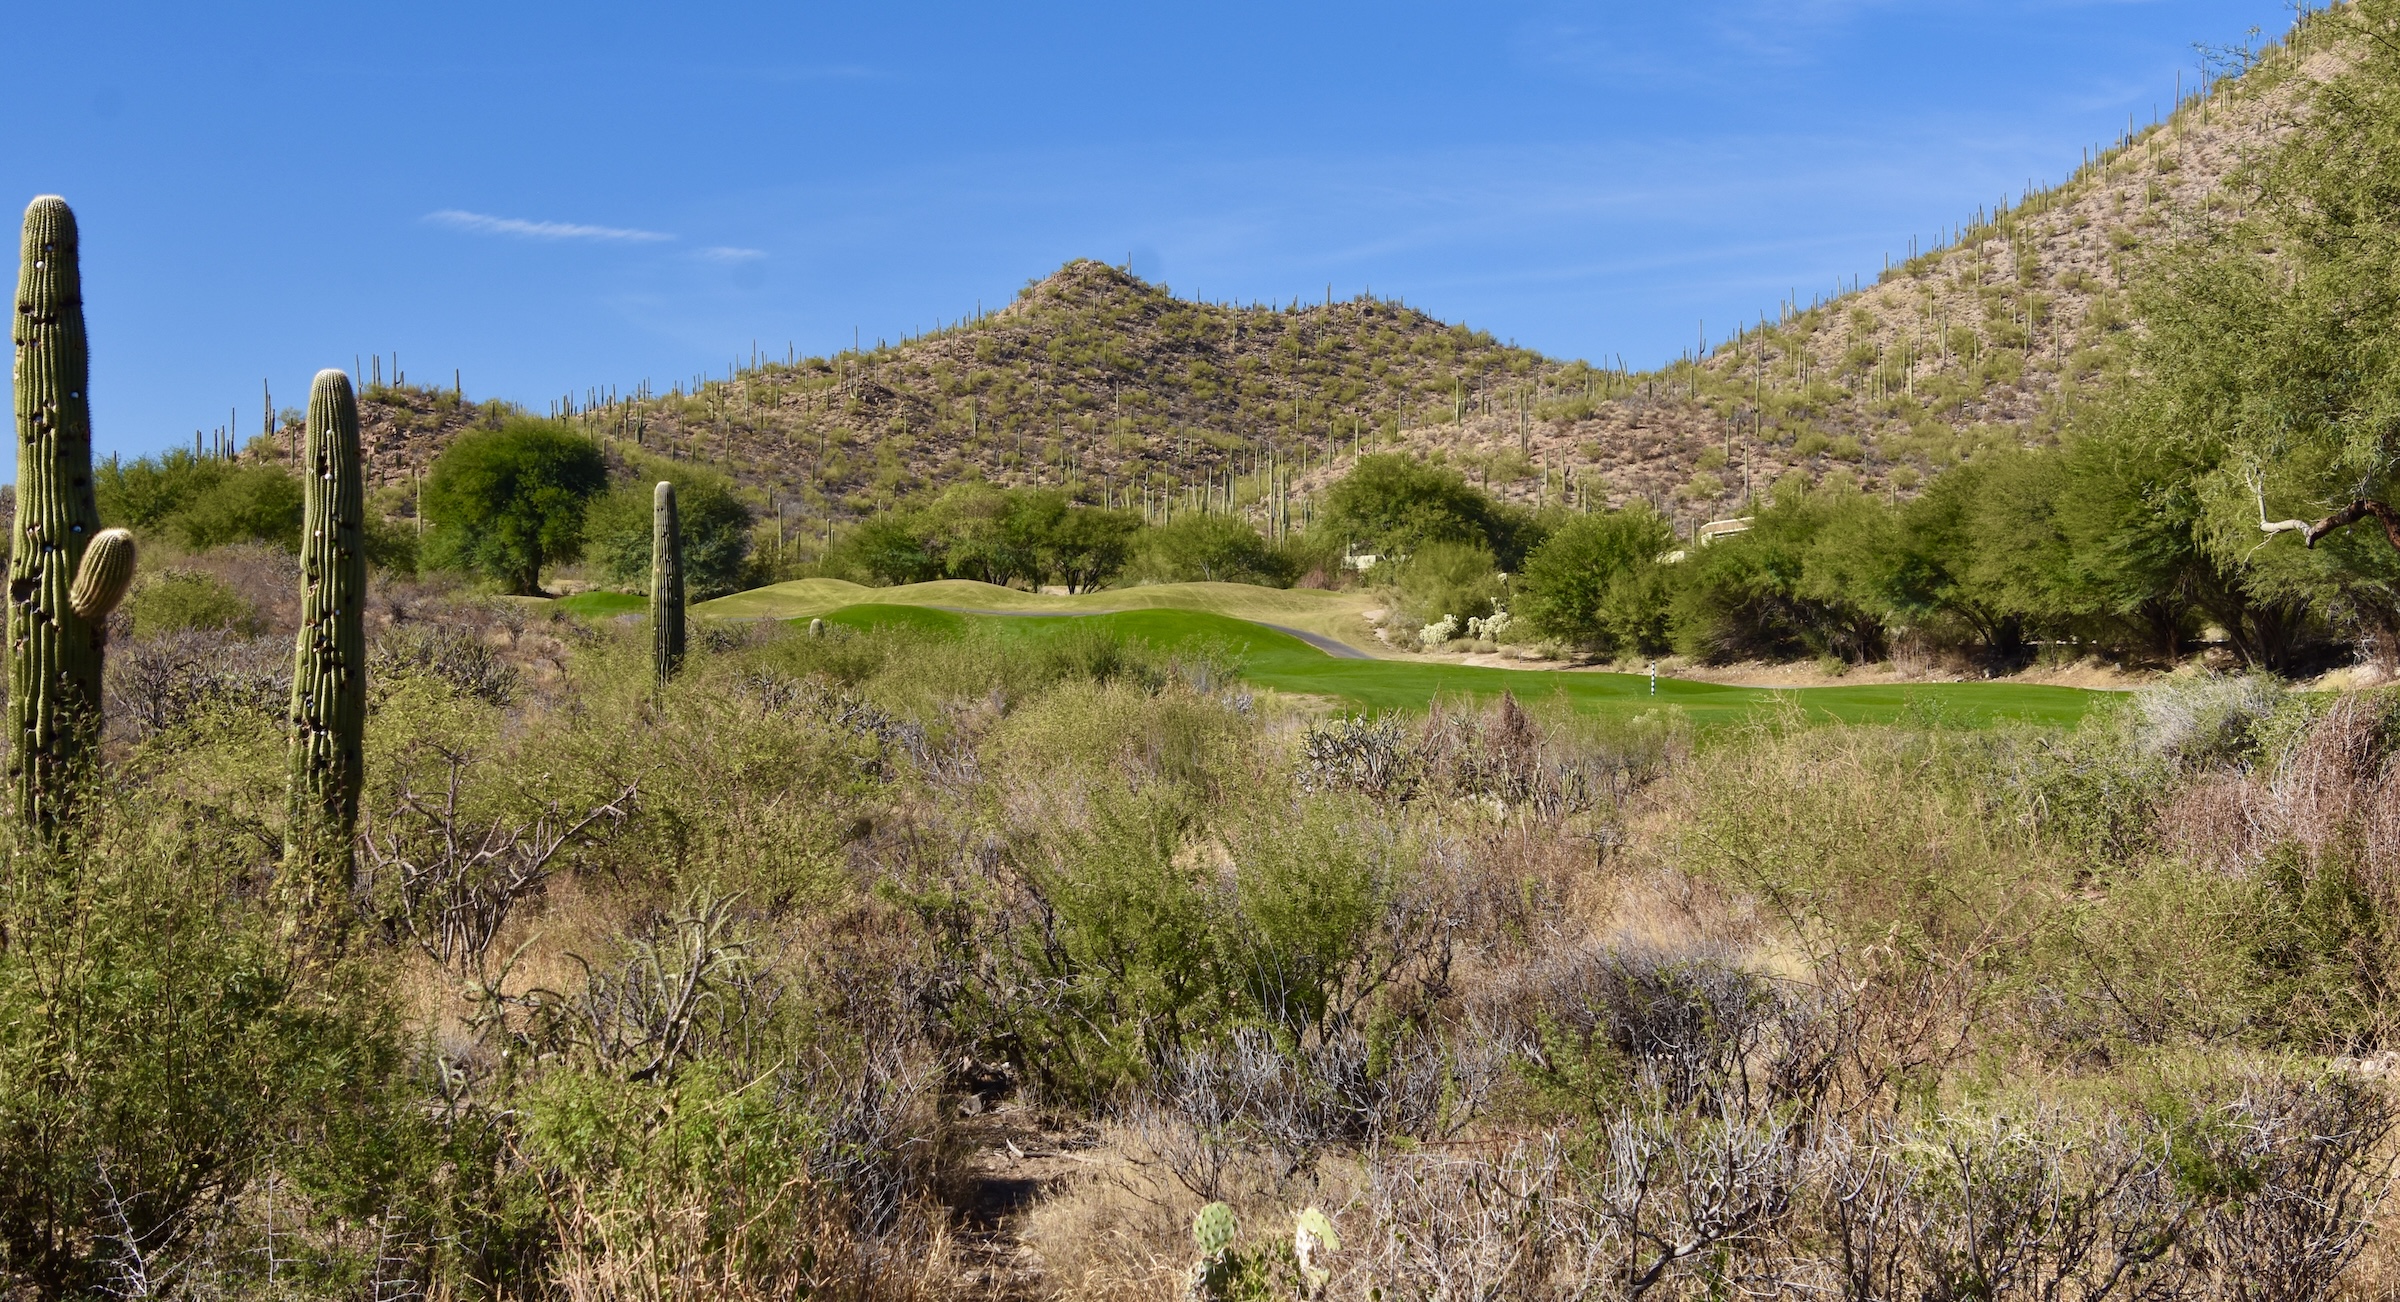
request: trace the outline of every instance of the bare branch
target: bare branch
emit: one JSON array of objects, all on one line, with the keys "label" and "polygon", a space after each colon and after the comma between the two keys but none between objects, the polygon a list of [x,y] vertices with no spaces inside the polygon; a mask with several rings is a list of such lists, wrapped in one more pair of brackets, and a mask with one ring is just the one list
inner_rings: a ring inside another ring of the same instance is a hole
[{"label": "bare branch", "polygon": [[571,817],[552,801],[528,825],[499,820],[475,829],[462,822],[461,793],[465,754],[446,754],[448,778],[438,798],[406,791],[392,812],[372,821],[361,837],[372,880],[395,883],[396,925],[428,956],[479,980],[485,976],[487,954],[518,903],[539,891],[550,875],[555,857],[570,845],[594,841],[633,814],[638,784],[628,784],[612,798]]},{"label": "bare branch", "polygon": [[2382,525],[2388,540],[2396,549],[2400,549],[2400,512],[2387,503],[2361,497],[2314,523],[2296,519],[2268,520],[2261,476],[2253,472],[2249,477],[2258,505],[2261,529],[2268,539],[2283,533],[2299,533],[2305,546],[2313,549],[2325,536],[2371,516]]}]

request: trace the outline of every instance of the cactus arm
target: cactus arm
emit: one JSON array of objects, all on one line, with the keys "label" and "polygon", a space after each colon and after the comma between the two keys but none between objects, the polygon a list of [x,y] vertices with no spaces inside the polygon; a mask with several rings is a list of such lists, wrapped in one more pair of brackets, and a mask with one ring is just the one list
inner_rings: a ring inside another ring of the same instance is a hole
[{"label": "cactus arm", "polygon": [[13,398],[18,460],[17,507],[11,542],[8,624],[9,659],[8,744],[5,764],[19,824],[47,837],[69,814],[76,783],[98,733],[101,678],[100,624],[77,613],[70,598],[73,579],[99,523],[91,475],[87,344],[80,291],[78,232],[71,208],[56,196],[42,196],[26,209],[12,336],[14,351]]},{"label": "cactus arm", "polygon": [[130,531],[120,528],[102,530],[93,538],[85,553],[70,591],[70,605],[77,615],[104,631],[107,618],[123,600],[135,576],[137,559],[135,541]]},{"label": "cactus arm", "polygon": [[659,481],[654,488],[654,523],[651,577],[651,606],[655,674],[662,681],[672,677],[685,655],[685,619],[682,551],[675,491],[671,482]]},{"label": "cactus arm", "polygon": [[365,703],[364,610],[367,578],[363,544],[364,513],[357,406],[348,375],[335,368],[317,374],[309,402],[303,458],[306,482],[301,561],[303,591],[291,706],[290,777],[292,825],[286,868],[298,910],[311,913],[327,905],[348,885],[351,845],[362,788]]}]

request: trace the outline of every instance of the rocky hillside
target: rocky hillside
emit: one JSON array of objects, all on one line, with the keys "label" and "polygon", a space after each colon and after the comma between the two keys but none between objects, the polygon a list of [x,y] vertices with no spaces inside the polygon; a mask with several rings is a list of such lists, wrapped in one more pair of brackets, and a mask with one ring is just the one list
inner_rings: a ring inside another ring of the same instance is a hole
[{"label": "rocky hillside", "polygon": [[[409,490],[451,438],[464,430],[479,426],[496,426],[513,408],[502,402],[469,403],[451,389],[436,389],[397,384],[372,383],[360,392],[361,445],[368,489],[391,493]],[[296,466],[301,445],[300,412],[288,409],[275,436],[253,438],[243,451],[243,457]]]},{"label": "rocky hillside", "polygon": [[[1702,356],[1639,376],[1548,358],[1388,300],[1238,305],[1189,301],[1102,263],[1080,260],[1029,286],[1008,306],[912,339],[831,357],[764,359],[658,393],[591,392],[553,406],[619,449],[717,463],[793,521],[844,520],[962,477],[1063,488],[1087,500],[1137,508],[1230,500],[1262,518],[1278,493],[1304,524],[1308,499],[1359,451],[1399,445],[1450,459],[1508,499],[1614,505],[1649,499],[1685,525],[1740,510],[1750,494],[1791,473],[1842,474],[1898,495],[1979,448],[2050,439],[2066,407],[2122,364],[2127,276],[2144,249],[2240,203],[2241,164],[2294,128],[2302,86],[2340,63],[2349,13],[2339,8],[2304,19],[2286,44],[2253,54],[2162,122],[2084,160],[2067,182],[1974,214],[1945,245],[1903,259],[1848,293],[1783,307]],[[375,480],[404,485],[454,431],[494,414],[443,391],[377,386],[362,411]]]},{"label": "rocky hillside", "polygon": [[1028,287],[1007,308],[898,344],[826,358],[768,361],[661,395],[599,396],[576,416],[598,432],[655,451],[730,465],[748,480],[808,511],[863,512],[927,486],[976,475],[1001,483],[1063,487],[1091,500],[1139,507],[1226,485],[1254,495],[1267,467],[1324,467],[1355,447],[1473,405],[1557,368],[1547,359],[1399,304],[1370,298],[1325,303],[1239,306],[1187,301],[1108,265],[1081,260]]},{"label": "rocky hillside", "polygon": [[1596,500],[1652,499],[1686,523],[1739,510],[1749,491],[1791,473],[1842,473],[1903,496],[1930,474],[1982,448],[2053,439],[2064,411],[2120,367],[2131,320],[2126,281],[2145,250],[2243,204],[2241,167],[2297,127],[2301,91],[2342,64],[2350,14],[2338,8],[2305,18],[2284,44],[2240,56],[2226,78],[2191,95],[2170,118],[2082,161],[2067,182],[1976,213],[1947,243],[1895,262],[1872,283],[1806,304],[1790,302],[1708,354],[1638,378],[1631,392],[1599,406],[1553,399],[1536,410],[1530,434],[1519,421],[1489,419],[1409,431],[1410,444],[1470,460],[1520,453],[1509,495],[1529,500],[1558,489],[1560,470],[1594,484]]}]

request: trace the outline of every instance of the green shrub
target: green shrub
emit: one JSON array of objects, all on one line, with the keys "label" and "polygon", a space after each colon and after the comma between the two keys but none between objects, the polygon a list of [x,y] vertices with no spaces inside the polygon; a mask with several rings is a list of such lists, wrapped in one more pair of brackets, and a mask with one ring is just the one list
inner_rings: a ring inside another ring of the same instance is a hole
[{"label": "green shrub", "polygon": [[1383,555],[1409,552],[1429,542],[1478,544],[1513,564],[1532,543],[1522,536],[1529,520],[1500,506],[1453,468],[1396,453],[1362,457],[1354,469],[1327,492],[1322,527],[1365,553]]},{"label": "green shrub", "polygon": [[174,568],[149,576],[135,588],[126,604],[136,636],[145,638],[186,631],[223,630],[254,637],[263,627],[257,610],[228,584],[208,573]]},{"label": "green shrub", "polygon": [[95,490],[105,522],[172,539],[195,552],[237,542],[261,541],[296,550],[301,519],[301,486],[288,470],[278,465],[233,463],[177,451],[128,463],[113,460],[95,468]]},{"label": "green shrub", "polygon": [[1508,594],[1491,551],[1480,543],[1425,542],[1397,566],[1397,583],[1404,612],[1428,625],[1447,618],[1462,628],[1468,619],[1487,618],[1502,606]]},{"label": "green shrub", "polygon": [[214,485],[192,496],[168,522],[168,529],[189,549],[200,551],[239,542],[259,541],[297,550],[302,519],[303,497],[300,481],[278,465],[247,465],[230,468]]},{"label": "green shrub", "polygon": [[125,462],[113,458],[94,466],[94,491],[105,524],[147,532],[156,530],[200,493],[217,484],[230,467],[220,459],[198,457],[187,451],[174,450],[155,457]]},{"label": "green shrub", "polygon": [[263,1172],[282,1169],[330,1205],[368,1192],[377,1144],[407,1145],[415,1127],[400,1100],[404,1062],[395,1025],[360,971],[344,964],[297,964],[277,938],[273,921],[238,889],[238,840],[158,806],[131,811],[72,866],[18,855],[0,867],[0,1106],[0,1278],[53,1298],[122,1291],[149,1266],[188,1260],[236,1221],[247,1189]]},{"label": "green shrub", "polygon": [[372,567],[396,576],[413,577],[417,574],[419,559],[419,535],[414,520],[396,520],[370,507],[367,513],[363,531],[367,559]]},{"label": "green shrub", "polygon": [[1390,909],[1402,886],[1400,866],[1410,846],[1392,833],[1366,802],[1319,798],[1259,811],[1233,835],[1235,911],[1229,955],[1261,1017],[1283,1034],[1300,1040],[1321,1039],[1368,1011],[1361,1004],[1376,991],[1378,961],[1391,959]]},{"label": "green shrub", "polygon": [[1193,816],[1170,791],[1114,791],[1096,790],[1088,825],[1063,832],[1029,856],[1024,865],[1026,883],[1057,920],[1047,935],[1014,937],[1015,959],[1031,977],[1056,992],[1040,1004],[1005,1015],[1027,1047],[1026,1066],[1059,1089],[1082,1095],[1101,1095],[1117,1084],[1140,1079],[1191,1040],[1199,1043],[1229,1025],[1241,987],[1228,968],[1222,906],[1210,880],[1178,861]]},{"label": "green shrub", "polygon": [[1643,504],[1616,511],[1568,519],[1527,559],[1523,571],[1512,579],[1513,613],[1537,634],[1611,654],[1628,651],[1655,654],[1666,648],[1666,580],[1656,559],[1675,546],[1669,525]]},{"label": "green shrub", "polygon": [[1285,558],[1271,548],[1256,528],[1237,518],[1212,514],[1182,517],[1166,525],[1146,530],[1135,537],[1127,576],[1144,582],[1233,582],[1286,587],[1292,579]]},{"label": "green shrub", "polygon": [[[1190,848],[1212,835],[1193,804],[1167,787],[1134,789],[1105,785],[1087,789],[1087,818],[1025,850],[1022,884],[1045,922],[1006,930],[1002,968],[960,1008],[962,1027],[1000,1047],[1051,1091],[1082,1098],[1102,1097],[1249,1027],[1266,1029],[1287,1043],[1313,1043],[1374,1019],[1376,997],[1399,972],[1423,918],[1393,917],[1400,842],[1341,799],[1245,809],[1226,875],[1196,870]],[[954,910],[969,901],[946,893],[920,898],[921,910]]]}]

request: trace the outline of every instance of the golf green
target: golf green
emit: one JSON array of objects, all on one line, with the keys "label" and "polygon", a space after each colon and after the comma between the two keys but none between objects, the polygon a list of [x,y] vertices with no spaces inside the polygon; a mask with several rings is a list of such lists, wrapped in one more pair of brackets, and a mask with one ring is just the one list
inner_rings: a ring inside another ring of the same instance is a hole
[{"label": "golf green", "polygon": [[559,598],[550,604],[552,609],[588,619],[602,619],[623,614],[646,613],[649,606],[648,598],[641,595],[610,591],[594,590]]},{"label": "golf green", "polygon": [[861,604],[834,609],[823,616],[830,624],[861,629],[901,626],[934,635],[966,629],[970,621],[999,626],[1008,636],[1039,637],[1070,624],[1099,627],[1160,646],[1210,645],[1238,658],[1244,681],[1280,692],[1326,697],[1365,710],[1421,709],[1436,698],[1489,699],[1509,691],[1521,700],[1562,699],[1581,711],[1631,714],[1669,706],[1702,726],[1738,723],[1772,710],[1797,709],[1820,721],[1887,722],[1914,717],[1983,727],[2001,719],[2063,725],[2075,723],[2103,694],[2076,689],[2004,683],[1841,686],[1778,691],[1660,678],[1654,687],[1645,675],[1584,671],[1522,671],[1395,659],[1339,659],[1284,633],[1225,616],[1193,611],[1142,610],[1080,616],[967,614],[916,606]]}]

